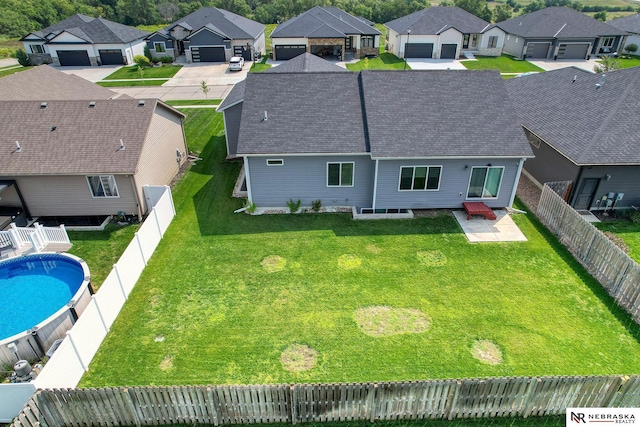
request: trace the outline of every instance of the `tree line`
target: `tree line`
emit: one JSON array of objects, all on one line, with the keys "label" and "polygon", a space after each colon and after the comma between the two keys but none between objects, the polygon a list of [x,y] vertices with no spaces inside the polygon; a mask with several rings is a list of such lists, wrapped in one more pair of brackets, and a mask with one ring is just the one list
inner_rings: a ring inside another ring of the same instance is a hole
[{"label": "tree line", "polygon": [[[430,0],[0,0],[0,35],[9,38],[19,38],[30,32],[44,28],[76,13],[81,13],[96,17],[100,16],[130,26],[167,24],[202,7],[218,7],[247,17],[263,23],[279,23],[291,18],[317,5],[324,6],[336,6],[354,15],[364,17],[374,22],[383,23],[406,15],[430,6]],[[632,6],[625,7],[585,6],[578,1],[564,0],[536,0],[526,5],[522,5],[515,0],[508,0],[491,10],[485,0],[444,0],[439,3],[446,6],[456,5],[489,22],[500,22],[518,14],[527,13],[550,6],[568,6],[580,11],[593,11],[600,12],[600,19],[606,18],[606,11],[614,12],[623,10],[636,11]]]}]

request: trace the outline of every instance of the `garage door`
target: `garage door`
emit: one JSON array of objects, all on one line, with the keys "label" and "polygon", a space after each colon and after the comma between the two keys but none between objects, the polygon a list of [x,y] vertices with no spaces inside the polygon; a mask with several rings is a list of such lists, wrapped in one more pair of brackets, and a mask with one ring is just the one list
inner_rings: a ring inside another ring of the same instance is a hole
[{"label": "garage door", "polygon": [[252,61],[251,54],[251,49],[243,46],[235,46],[233,56],[238,56],[242,57],[247,61]]},{"label": "garage door", "polygon": [[101,63],[104,65],[123,65],[123,56],[121,50],[99,50],[99,54],[101,59]]},{"label": "garage door", "polygon": [[547,58],[548,52],[549,46],[550,48],[550,43],[529,43],[527,46],[526,58]]},{"label": "garage door", "polygon": [[457,44],[442,44],[441,49],[441,53],[440,58],[443,59],[456,59]]},{"label": "garage door", "polygon": [[565,59],[585,59],[589,48],[589,44],[560,44],[558,52],[558,58]]},{"label": "garage door", "polygon": [[288,60],[293,58],[301,54],[306,52],[306,45],[276,45],[275,48],[275,60]]},{"label": "garage door", "polygon": [[61,66],[91,66],[87,51],[79,50],[73,50],[71,51],[57,51],[58,56]]},{"label": "garage door", "polygon": [[192,62],[226,62],[225,47],[191,47],[192,57]]},{"label": "garage door", "polygon": [[405,58],[432,58],[433,50],[433,43],[405,43]]}]

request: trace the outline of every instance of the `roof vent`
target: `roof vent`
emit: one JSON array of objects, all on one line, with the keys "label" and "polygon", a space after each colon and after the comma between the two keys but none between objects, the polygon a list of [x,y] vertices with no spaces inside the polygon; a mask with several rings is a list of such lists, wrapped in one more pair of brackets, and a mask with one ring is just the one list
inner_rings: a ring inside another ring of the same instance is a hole
[{"label": "roof vent", "polygon": [[91,101],[89,104],[89,108],[91,108],[95,107],[96,103],[95,101]]},{"label": "roof vent", "polygon": [[577,79],[577,75],[574,75],[573,80],[572,78],[572,83],[576,83],[575,82]]},{"label": "roof vent", "polygon": [[16,145],[16,149],[15,152],[21,152],[22,150],[22,148],[19,142],[20,141],[15,141]]},{"label": "roof vent", "polygon": [[268,119],[267,111],[265,109],[264,114],[264,116],[262,120],[260,121],[262,122],[266,122]]},{"label": "roof vent", "polygon": [[140,107],[145,105],[145,100],[139,100],[138,105],[139,107],[140,105]]},{"label": "roof vent", "polygon": [[43,102],[40,104],[40,108],[42,109],[47,108],[48,103],[47,102]]},{"label": "roof vent", "polygon": [[596,86],[597,89],[602,87],[604,83],[606,77],[605,73],[604,75],[603,73],[600,81]]},{"label": "roof vent", "polygon": [[117,151],[123,151],[125,150],[125,146],[123,141],[124,140],[120,139],[120,146]]},{"label": "roof vent", "polygon": [[51,129],[51,131],[54,131],[58,128],[56,126],[52,126]]}]

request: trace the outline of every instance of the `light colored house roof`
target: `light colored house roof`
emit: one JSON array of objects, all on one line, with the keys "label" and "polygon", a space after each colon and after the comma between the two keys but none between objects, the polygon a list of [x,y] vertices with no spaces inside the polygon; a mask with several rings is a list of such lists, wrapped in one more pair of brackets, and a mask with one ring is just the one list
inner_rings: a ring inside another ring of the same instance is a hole
[{"label": "light colored house roof", "polygon": [[610,25],[624,31],[635,34],[640,34],[640,13],[612,20],[606,23]]},{"label": "light colored house roof", "polygon": [[278,25],[272,33],[270,38],[279,38],[296,37],[305,38],[309,37],[316,38],[332,38],[345,37],[349,35],[359,34],[364,35],[380,35],[379,31],[362,20],[351,15],[336,7],[329,7],[316,6],[299,15]]},{"label": "light colored house roof", "polygon": [[[97,100],[92,107],[89,101],[50,101],[44,104],[38,101],[0,101],[0,116],[4,118],[0,123],[0,155],[4,160],[0,165],[0,175],[7,176],[37,175],[112,174],[134,174],[136,170],[140,154],[156,108],[163,108],[181,117],[185,115],[157,100],[147,100],[142,106],[138,100],[128,99],[119,100]],[[120,140],[124,143],[125,149],[120,151]],[[16,140],[22,149],[17,150]]]},{"label": "light colored house roof", "polygon": [[93,18],[80,14],[76,14],[51,26],[47,27],[42,30],[31,33],[43,39],[49,40],[64,31],[68,32],[90,43],[112,43],[117,44],[126,43],[144,38],[149,32],[144,31],[101,18]]},{"label": "light colored house roof", "polygon": [[462,9],[454,6],[448,7],[437,6],[427,8],[389,22],[384,25],[400,34],[406,34],[409,29],[412,34],[428,35],[439,34],[451,28],[454,28],[463,34],[481,33],[491,25],[489,23]]},{"label": "light colored house roof", "polygon": [[195,32],[204,27],[208,27],[221,35],[230,39],[255,39],[265,30],[265,26],[257,22],[223,9],[212,7],[203,7],[171,24],[158,32],[164,34],[168,34],[173,27],[180,26],[190,31]]},{"label": "light colored house roof", "polygon": [[562,6],[556,6],[543,9],[500,22],[494,25],[508,33],[529,38],[569,38],[573,37],[586,38],[605,36],[626,35],[626,32],[570,8]]},{"label": "light colored house roof", "polygon": [[0,100],[33,100],[37,101],[86,99],[97,100],[107,99],[117,96],[117,93],[88,81],[73,74],[69,75],[47,65],[42,65],[31,69],[0,78]]},{"label": "light colored house roof", "polygon": [[637,113],[640,109],[640,99],[637,95],[637,89],[640,84],[640,67],[636,67],[607,73],[606,77],[602,74],[594,74],[575,68],[567,68],[509,80],[505,82],[509,93],[524,126],[548,143],[561,153],[578,165],[623,164],[635,165],[640,164],[640,121]]}]

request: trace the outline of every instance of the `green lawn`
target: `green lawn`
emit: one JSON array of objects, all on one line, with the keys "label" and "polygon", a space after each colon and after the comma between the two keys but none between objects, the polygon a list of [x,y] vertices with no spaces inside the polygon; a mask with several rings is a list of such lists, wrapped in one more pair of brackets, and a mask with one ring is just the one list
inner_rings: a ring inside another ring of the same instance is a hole
[{"label": "green lawn", "polygon": [[625,56],[617,58],[615,59],[618,61],[620,68],[628,68],[640,66],[640,56],[625,55]]},{"label": "green lawn", "polygon": [[264,56],[260,62],[253,63],[251,64],[251,68],[248,70],[251,72],[262,72],[272,67],[270,66],[272,65],[266,64],[267,56]]},{"label": "green lawn", "polygon": [[119,226],[115,224],[110,224],[102,231],[68,231],[69,236],[74,246],[68,252],[81,258],[87,262],[90,270],[92,285],[96,291],[104,281],[114,265],[120,257],[138,229],[140,225]]},{"label": "green lawn", "polygon": [[[171,384],[216,384],[375,381],[520,375],[563,375],[624,374],[640,372],[640,330],[550,234],[530,216],[518,215],[513,218],[528,238],[528,242],[469,244],[450,214],[412,220],[353,221],[347,214],[251,215],[232,213],[244,203],[229,197],[241,164],[226,161],[222,115],[209,110],[189,110],[185,125],[189,148],[202,157],[175,187],[174,198],[177,214],[80,385],[84,386]],[[375,307],[419,310],[409,315],[411,319],[423,318],[427,331],[377,337],[364,333],[353,319],[358,310],[371,308],[392,326],[404,328],[408,322]],[[317,366],[309,371],[293,372],[282,369],[280,354],[292,344],[305,344],[318,352]],[[470,349],[478,339],[494,341],[503,353],[504,362],[494,366],[481,363],[472,357]]]},{"label": "green lawn", "polygon": [[144,86],[160,86],[168,81],[163,79],[161,80],[152,80],[147,79],[143,80],[139,80],[117,81],[100,81],[95,83],[99,85],[105,87],[121,87]]},{"label": "green lawn", "polygon": [[537,72],[544,72],[544,70],[534,65],[527,61],[521,60],[517,60],[510,56],[506,55],[503,55],[499,57],[486,57],[476,56],[477,60],[465,60],[460,62],[468,69],[475,70],[486,70],[497,69],[502,73],[514,73]]},{"label": "green lawn", "polygon": [[[182,65],[171,65],[173,66],[152,67],[144,68],[144,79],[155,78],[164,78],[169,79],[175,75],[182,67]],[[106,80],[133,79],[140,79],[140,75],[138,71],[138,65],[123,67],[103,79]]]},{"label": "green lawn", "polygon": [[187,106],[196,105],[216,105],[220,104],[222,100],[218,99],[201,99],[197,100],[169,100],[164,102],[172,106],[182,106],[189,105]]},{"label": "green lawn", "polygon": [[272,43],[271,34],[278,24],[266,24],[265,35],[266,39],[265,40],[265,49],[267,52],[272,50]]},{"label": "green lawn", "polygon": [[631,257],[640,263],[640,224],[624,221],[606,221],[608,222],[593,223],[597,228],[604,232],[607,231],[614,233],[624,240],[630,250],[629,255]]},{"label": "green lawn", "polygon": [[0,70],[0,78],[9,75],[14,74],[18,72],[25,71],[29,69],[33,68],[33,66],[27,66],[27,67],[7,68]]},{"label": "green lawn", "polygon": [[[405,68],[405,61],[391,53],[385,52],[387,53],[381,53],[379,57],[375,58],[368,58],[368,67],[365,67],[365,60],[363,59],[353,64],[346,64],[347,69],[353,71],[359,71],[365,69],[384,69],[401,70]],[[410,70],[410,66],[407,63],[406,68]]]}]

